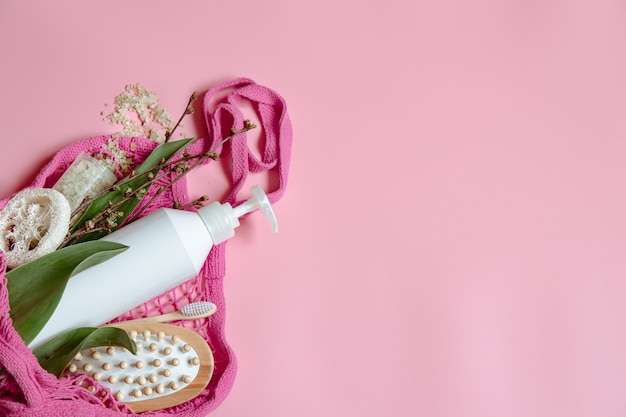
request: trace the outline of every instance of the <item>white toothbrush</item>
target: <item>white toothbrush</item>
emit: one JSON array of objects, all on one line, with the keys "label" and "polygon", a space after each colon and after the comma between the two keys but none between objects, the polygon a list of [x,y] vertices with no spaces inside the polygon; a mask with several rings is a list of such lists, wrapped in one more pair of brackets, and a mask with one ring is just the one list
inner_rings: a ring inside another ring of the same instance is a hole
[{"label": "white toothbrush", "polygon": [[157,316],[150,317],[126,321],[123,323],[135,323],[139,322],[144,323],[161,323],[179,320],[191,320],[204,318],[214,314],[217,310],[216,304],[205,301],[200,301],[198,302],[194,302],[184,306],[178,311]]}]

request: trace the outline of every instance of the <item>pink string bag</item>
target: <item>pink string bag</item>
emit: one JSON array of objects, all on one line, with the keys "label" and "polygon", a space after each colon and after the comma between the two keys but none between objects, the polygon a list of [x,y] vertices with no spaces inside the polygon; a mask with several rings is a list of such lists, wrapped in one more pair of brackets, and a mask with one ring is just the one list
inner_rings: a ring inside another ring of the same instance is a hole
[{"label": "pink string bag", "polygon": [[[82,376],[66,376],[59,379],[43,370],[12,326],[5,278],[6,264],[0,251],[0,415],[10,417],[51,417],[86,416],[111,417],[136,415],[131,409],[115,400],[111,393],[89,378]],[[292,137],[292,129],[284,100],[275,92],[248,79],[236,79],[211,88],[204,96],[204,113],[209,131],[209,136],[192,143],[190,150],[195,153],[210,150],[227,135],[229,128],[242,129],[245,119],[239,105],[242,100],[250,101],[259,118],[262,134],[260,160],[248,146],[245,134],[237,136],[227,144],[232,165],[232,190],[225,200],[236,206],[243,201],[237,197],[249,173],[269,172],[277,175],[276,187],[266,194],[272,203],[283,195],[287,183]],[[225,275],[225,242],[213,248],[198,276],[113,321],[151,316],[176,310],[190,302],[204,300],[214,302],[218,308],[217,313],[207,319],[193,321],[183,324],[201,334],[212,348],[215,360],[214,374],[207,388],[196,398],[183,404],[164,410],[142,413],[141,416],[170,416],[203,417],[213,410],[225,399],[233,385],[236,373],[236,359],[225,338],[225,303],[223,291],[223,279]],[[50,187],[81,152],[100,148],[111,137],[101,136],[77,142],[59,151],[35,178],[32,187]],[[144,138],[118,138],[120,147],[136,162],[142,162],[157,144]],[[143,216],[161,207],[171,207],[175,201],[185,204],[189,199],[184,178],[153,202]],[[95,386],[95,393],[85,389],[86,385]],[[0,201],[0,207],[4,207],[9,198]]]}]

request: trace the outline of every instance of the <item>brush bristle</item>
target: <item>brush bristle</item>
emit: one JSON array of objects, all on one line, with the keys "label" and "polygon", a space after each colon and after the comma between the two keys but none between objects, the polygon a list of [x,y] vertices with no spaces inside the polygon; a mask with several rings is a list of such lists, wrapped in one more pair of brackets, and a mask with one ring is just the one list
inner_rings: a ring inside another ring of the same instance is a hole
[{"label": "brush bristle", "polygon": [[185,316],[189,317],[194,316],[198,316],[210,313],[214,311],[216,307],[213,303],[204,301],[197,302],[191,303],[181,308],[181,313]]},{"label": "brush bristle", "polygon": [[131,329],[129,336],[135,340],[138,351],[135,355],[123,349],[117,349],[113,346],[92,348],[81,351],[67,369],[69,375],[84,374],[98,381],[104,386],[110,389],[118,401],[130,403],[169,395],[188,386],[196,377],[200,369],[200,360],[197,351],[188,343],[176,334],[166,335],[163,331],[154,333],[147,330],[140,332]]}]

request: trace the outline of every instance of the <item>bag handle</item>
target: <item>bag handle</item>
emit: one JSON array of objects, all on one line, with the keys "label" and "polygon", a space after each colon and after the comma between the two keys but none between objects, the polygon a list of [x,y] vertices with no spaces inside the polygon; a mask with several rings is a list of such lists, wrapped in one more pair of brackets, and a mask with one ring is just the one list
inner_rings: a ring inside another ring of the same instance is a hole
[{"label": "bag handle", "polygon": [[[216,147],[224,137],[228,136],[229,132],[221,132],[226,122],[232,120],[232,124],[228,128],[233,127],[237,130],[243,129],[245,118],[238,105],[243,99],[251,102],[259,117],[261,132],[264,139],[264,147],[261,151],[261,159],[255,156],[248,145],[246,132],[236,136],[226,145],[231,148],[230,156],[232,164],[231,178],[233,185],[232,190],[226,200],[232,204],[237,204],[243,201],[237,198],[238,193],[244,185],[249,173],[258,173],[275,169],[278,177],[278,184],[276,188],[267,192],[268,198],[272,203],[281,198],[284,193],[287,183],[293,133],[285,102],[279,94],[269,88],[262,86],[247,78],[239,78],[215,86],[208,90],[204,97],[204,114],[209,132],[208,144],[210,148]],[[218,94],[229,91],[224,100],[211,112],[211,103]]]}]

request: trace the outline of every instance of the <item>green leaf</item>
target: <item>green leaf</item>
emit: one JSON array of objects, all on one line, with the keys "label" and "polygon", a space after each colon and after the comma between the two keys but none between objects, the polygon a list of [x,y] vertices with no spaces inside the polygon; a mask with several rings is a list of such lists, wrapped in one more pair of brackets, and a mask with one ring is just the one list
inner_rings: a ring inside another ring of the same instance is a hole
[{"label": "green leaf", "polygon": [[129,248],[116,242],[100,241],[94,241],[74,245],[63,248],[22,265],[6,273],[7,283],[7,289],[9,294],[10,312],[14,327],[27,344],[31,342],[45,325],[58,305],[67,283],[71,276],[89,267],[105,261]]},{"label": "green leaf", "polygon": [[[192,138],[179,140],[162,144],[156,147],[139,167],[135,171],[136,178],[126,182],[130,177],[120,180],[125,183],[121,185],[116,189],[93,201],[71,229],[72,233],[80,228],[89,220],[100,214],[111,204],[117,204],[126,198],[126,191],[138,189],[150,181],[147,175],[136,175],[152,171],[156,176],[160,170],[156,168],[163,160],[168,161],[176,154],[195,139]],[[129,198],[115,210],[123,213],[117,220],[118,226],[111,229],[114,230],[132,213],[139,204],[141,200],[137,198]],[[84,235],[79,241],[81,242],[99,239],[108,233],[104,231],[95,231]]]},{"label": "green leaf", "polygon": [[33,352],[42,367],[52,374],[60,377],[65,368],[76,355],[80,351],[94,347],[105,346],[115,346],[124,347],[136,355],[136,344],[128,335],[126,331],[115,327],[102,327],[98,328],[90,327],[82,327],[67,332],[62,335],[57,337],[34,349]]},{"label": "green leaf", "polygon": [[157,146],[135,172],[142,173],[147,171],[159,164],[163,159],[168,160],[179,151],[196,139],[194,138],[188,138],[165,143]]}]

